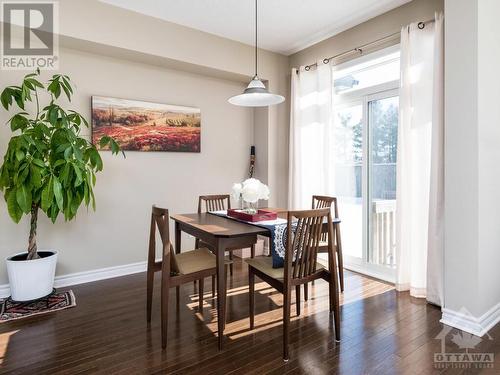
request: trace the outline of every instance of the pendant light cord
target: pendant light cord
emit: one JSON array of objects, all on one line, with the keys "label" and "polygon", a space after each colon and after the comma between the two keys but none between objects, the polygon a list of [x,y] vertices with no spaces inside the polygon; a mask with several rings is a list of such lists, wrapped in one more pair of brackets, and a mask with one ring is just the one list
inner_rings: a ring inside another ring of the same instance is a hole
[{"label": "pendant light cord", "polygon": [[257,57],[258,51],[258,38],[257,40],[258,36],[258,11],[258,0],[255,0],[255,77],[257,77],[257,73],[258,69],[257,70],[258,65],[258,61]]}]

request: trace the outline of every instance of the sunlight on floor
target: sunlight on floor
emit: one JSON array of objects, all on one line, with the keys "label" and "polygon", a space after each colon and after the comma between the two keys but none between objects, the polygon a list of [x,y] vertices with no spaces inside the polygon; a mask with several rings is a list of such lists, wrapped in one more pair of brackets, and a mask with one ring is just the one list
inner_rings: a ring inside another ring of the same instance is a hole
[{"label": "sunlight on floor", "polygon": [[[226,322],[225,335],[231,339],[237,339],[252,334],[264,331],[282,324],[282,295],[264,282],[255,284],[255,293],[267,296],[271,305],[279,306],[264,313],[255,313],[255,329],[250,331],[248,318]],[[395,286],[381,282],[374,282],[369,278],[346,278],[346,291],[340,294],[340,304],[345,305],[391,291]],[[302,309],[301,316],[297,317],[295,310],[295,291],[292,292],[292,321],[306,317],[310,317],[329,310],[328,288],[323,280],[317,280],[315,286],[309,285],[310,294],[307,302],[302,299]],[[212,291],[204,293],[203,316],[198,310],[198,293],[189,294],[188,308],[196,312],[196,316],[216,335],[217,329],[217,317],[216,300],[212,298]],[[232,297],[248,293],[248,285],[229,289],[227,294],[229,310]],[[350,279],[354,282],[349,283]]]},{"label": "sunlight on floor", "polygon": [[0,364],[2,364],[9,344],[10,336],[14,335],[20,331],[21,330],[14,330],[4,333],[0,334]]}]

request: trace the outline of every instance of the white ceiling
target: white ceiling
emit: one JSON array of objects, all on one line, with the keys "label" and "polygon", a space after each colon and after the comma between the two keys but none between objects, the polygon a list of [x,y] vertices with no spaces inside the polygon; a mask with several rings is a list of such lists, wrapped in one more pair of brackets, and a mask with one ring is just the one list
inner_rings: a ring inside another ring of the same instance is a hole
[{"label": "white ceiling", "polygon": [[[287,55],[291,54],[401,5],[412,0],[259,0],[259,47]],[[100,0],[104,2],[171,22],[248,44],[253,44],[254,34],[254,0]]]}]

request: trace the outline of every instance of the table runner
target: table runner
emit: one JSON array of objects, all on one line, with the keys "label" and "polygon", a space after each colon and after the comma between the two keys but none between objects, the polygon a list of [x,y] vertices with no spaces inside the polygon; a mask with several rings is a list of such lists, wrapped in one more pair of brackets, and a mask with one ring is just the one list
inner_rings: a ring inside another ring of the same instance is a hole
[{"label": "table runner", "polygon": [[[285,219],[279,218],[272,220],[256,222],[250,222],[238,219],[228,216],[226,210],[221,211],[210,211],[209,213],[219,216],[228,218],[229,219],[268,229],[270,233],[270,246],[273,268],[280,268],[284,267],[284,258],[286,246],[286,230],[289,222]],[[295,226],[292,223],[292,228]]]}]

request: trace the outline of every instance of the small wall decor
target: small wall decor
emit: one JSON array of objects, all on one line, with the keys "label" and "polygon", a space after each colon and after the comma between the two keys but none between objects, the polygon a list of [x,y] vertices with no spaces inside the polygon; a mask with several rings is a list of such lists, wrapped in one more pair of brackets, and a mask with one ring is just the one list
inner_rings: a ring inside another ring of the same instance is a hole
[{"label": "small wall decor", "polygon": [[[201,114],[198,108],[180,106],[98,96],[92,96],[92,141],[99,148],[98,141],[105,135],[113,137],[123,150],[134,151],[161,151],[184,152],[200,152]],[[108,149],[108,144],[100,149]]]}]

